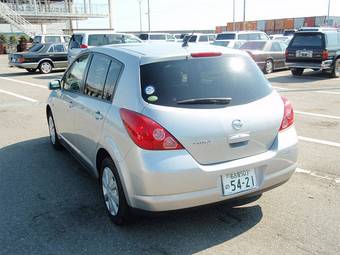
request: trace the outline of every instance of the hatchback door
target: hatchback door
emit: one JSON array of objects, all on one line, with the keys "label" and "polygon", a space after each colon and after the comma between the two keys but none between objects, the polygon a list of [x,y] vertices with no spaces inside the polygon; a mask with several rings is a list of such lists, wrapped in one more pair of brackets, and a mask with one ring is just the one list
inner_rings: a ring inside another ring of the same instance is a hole
[{"label": "hatchback door", "polygon": [[[272,145],[278,133],[283,114],[283,106],[282,101],[277,93],[272,91],[271,87],[253,61],[249,57],[241,55],[228,55],[228,56],[196,58],[148,64],[141,66],[142,95],[144,100],[149,103],[143,113],[157,122],[170,132],[200,164],[213,164],[247,157],[266,152]],[[230,104],[226,104],[227,100],[220,104],[218,99],[231,99]],[[195,99],[201,100],[195,103]]]},{"label": "hatchback door", "polygon": [[122,65],[118,62],[102,54],[94,54],[91,61],[85,83],[83,95],[76,99],[75,131],[78,137],[76,142],[76,146],[80,152],[82,157],[91,165],[93,165],[95,161],[96,151],[101,134],[102,127],[106,119],[107,114],[111,106],[113,90],[119,76]]},{"label": "hatchback door", "polygon": [[310,62],[320,63],[323,59],[323,52],[325,49],[325,37],[323,33],[317,32],[299,32],[301,33],[296,33],[289,45],[287,49],[287,56],[286,58],[287,62],[307,62],[312,63]]}]

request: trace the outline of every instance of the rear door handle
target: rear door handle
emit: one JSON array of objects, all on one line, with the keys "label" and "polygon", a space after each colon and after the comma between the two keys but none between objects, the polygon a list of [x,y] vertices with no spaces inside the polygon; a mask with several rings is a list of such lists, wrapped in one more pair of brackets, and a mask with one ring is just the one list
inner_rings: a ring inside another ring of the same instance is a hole
[{"label": "rear door handle", "polygon": [[96,120],[102,120],[103,119],[103,115],[99,112],[101,111],[96,111],[95,116]]},{"label": "rear door handle", "polygon": [[229,144],[233,144],[246,142],[249,141],[250,138],[250,134],[246,133],[240,133],[242,134],[238,134],[230,136],[228,140]]}]

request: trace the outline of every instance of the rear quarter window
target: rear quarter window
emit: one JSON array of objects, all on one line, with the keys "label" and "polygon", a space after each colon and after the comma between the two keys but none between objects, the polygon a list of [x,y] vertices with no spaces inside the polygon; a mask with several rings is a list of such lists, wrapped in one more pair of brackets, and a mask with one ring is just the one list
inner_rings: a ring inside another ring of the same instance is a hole
[{"label": "rear quarter window", "polygon": [[233,55],[220,57],[176,60],[147,64],[140,66],[142,96],[145,102],[158,105],[174,107],[189,108],[212,108],[225,107],[218,105],[186,105],[178,104],[177,101],[189,99],[231,97],[232,100],[229,106],[245,104],[252,102],[266,96],[271,93],[272,89],[255,63],[248,56]]}]

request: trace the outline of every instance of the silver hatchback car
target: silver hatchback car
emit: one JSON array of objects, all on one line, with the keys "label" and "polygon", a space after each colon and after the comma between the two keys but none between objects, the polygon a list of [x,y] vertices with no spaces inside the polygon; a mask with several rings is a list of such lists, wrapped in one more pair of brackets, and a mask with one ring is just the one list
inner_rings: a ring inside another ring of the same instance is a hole
[{"label": "silver hatchback car", "polygon": [[297,162],[297,137],[294,125],[294,115],[291,103],[274,90],[251,58],[245,53],[231,49],[208,45],[191,45],[183,48],[180,44],[139,44],[107,46],[88,49],[80,54],[66,71],[62,79],[51,82],[49,86],[52,91],[48,100],[46,111],[52,145],[57,149],[65,147],[80,159],[94,176],[98,177],[108,214],[116,224],[122,224],[128,220],[133,208],[149,211],[166,211],[192,207],[226,201],[248,199],[286,182],[295,170]]}]

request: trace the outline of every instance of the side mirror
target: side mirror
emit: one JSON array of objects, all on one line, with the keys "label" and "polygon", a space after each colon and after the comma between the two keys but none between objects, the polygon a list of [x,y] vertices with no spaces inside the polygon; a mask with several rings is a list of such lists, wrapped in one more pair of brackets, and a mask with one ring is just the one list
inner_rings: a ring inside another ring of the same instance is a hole
[{"label": "side mirror", "polygon": [[57,79],[58,80],[54,80],[50,82],[49,83],[49,90],[56,90],[61,89],[61,80]]}]

